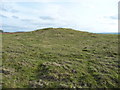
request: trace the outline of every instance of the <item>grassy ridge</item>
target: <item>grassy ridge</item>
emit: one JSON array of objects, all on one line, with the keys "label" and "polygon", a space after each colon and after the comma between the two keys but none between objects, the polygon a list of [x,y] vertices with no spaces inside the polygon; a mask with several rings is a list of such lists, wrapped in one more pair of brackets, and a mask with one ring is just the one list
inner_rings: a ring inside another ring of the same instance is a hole
[{"label": "grassy ridge", "polygon": [[96,88],[104,88],[113,88],[118,87],[118,82],[119,84],[118,77],[118,35],[112,35],[96,34],[85,32],[76,31],[71,29],[59,28],[48,28],[44,29],[38,30],[31,32],[22,33],[10,34],[3,34],[3,57],[2,61],[3,65],[2,73],[3,77],[3,88],[20,88],[24,87],[35,88],[33,87],[39,88],[43,87],[50,88],[63,88],[89,88],[87,87]]}]

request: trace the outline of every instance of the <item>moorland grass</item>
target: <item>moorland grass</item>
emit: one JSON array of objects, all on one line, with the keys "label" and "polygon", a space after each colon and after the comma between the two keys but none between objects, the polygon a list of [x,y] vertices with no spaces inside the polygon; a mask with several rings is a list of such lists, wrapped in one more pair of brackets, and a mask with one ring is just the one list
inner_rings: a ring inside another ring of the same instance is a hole
[{"label": "moorland grass", "polygon": [[118,69],[119,69],[118,62],[119,64],[118,57],[118,35],[106,34],[95,34],[86,32],[78,31],[72,29],[62,28],[46,28],[44,29],[38,30],[30,32],[19,33],[9,34],[4,34],[3,32],[2,39],[2,69],[3,83],[2,81],[3,88],[119,88],[118,84],[119,82],[118,78],[119,74]]}]

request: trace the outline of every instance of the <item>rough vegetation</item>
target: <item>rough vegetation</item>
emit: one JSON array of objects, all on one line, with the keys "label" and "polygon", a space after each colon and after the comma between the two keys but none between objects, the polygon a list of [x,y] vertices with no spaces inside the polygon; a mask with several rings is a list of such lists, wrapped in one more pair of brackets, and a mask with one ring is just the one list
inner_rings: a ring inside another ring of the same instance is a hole
[{"label": "rough vegetation", "polygon": [[118,70],[120,66],[119,67],[118,54],[118,35],[102,34],[96,34],[85,32],[78,31],[70,29],[62,28],[46,28],[44,29],[38,30],[30,32],[19,33],[9,34],[4,34],[4,32],[2,36],[3,40],[2,46],[3,44],[2,57],[2,70],[3,80],[2,85],[3,83],[3,88],[117,88],[120,86],[118,85],[119,81],[118,77],[119,73]]}]

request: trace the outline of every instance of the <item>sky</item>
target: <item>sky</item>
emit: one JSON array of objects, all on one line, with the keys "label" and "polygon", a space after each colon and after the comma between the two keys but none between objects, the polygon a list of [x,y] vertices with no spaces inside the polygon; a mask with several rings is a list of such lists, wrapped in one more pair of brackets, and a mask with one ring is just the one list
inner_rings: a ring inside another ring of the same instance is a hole
[{"label": "sky", "polygon": [[82,31],[92,32],[96,33],[107,32],[118,32],[118,1],[120,0],[0,0],[0,29],[2,29],[6,32],[26,31],[32,31],[38,29],[46,28],[50,27],[57,28],[70,28]]}]

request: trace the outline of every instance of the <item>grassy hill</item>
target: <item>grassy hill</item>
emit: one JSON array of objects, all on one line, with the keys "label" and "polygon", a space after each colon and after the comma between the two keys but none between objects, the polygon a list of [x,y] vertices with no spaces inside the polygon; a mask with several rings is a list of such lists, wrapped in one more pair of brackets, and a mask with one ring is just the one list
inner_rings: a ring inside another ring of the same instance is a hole
[{"label": "grassy hill", "polygon": [[58,88],[115,88],[119,87],[118,84],[119,83],[118,76],[118,70],[120,66],[118,66],[119,61],[118,60],[118,35],[100,34],[96,34],[85,32],[78,31],[70,29],[60,28],[46,28],[44,29],[38,30],[30,32],[6,34],[3,33],[3,38],[2,62],[3,66],[2,70],[3,80],[3,88]]}]

